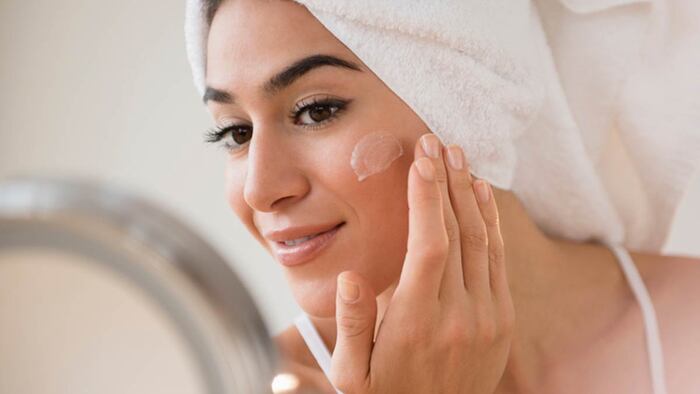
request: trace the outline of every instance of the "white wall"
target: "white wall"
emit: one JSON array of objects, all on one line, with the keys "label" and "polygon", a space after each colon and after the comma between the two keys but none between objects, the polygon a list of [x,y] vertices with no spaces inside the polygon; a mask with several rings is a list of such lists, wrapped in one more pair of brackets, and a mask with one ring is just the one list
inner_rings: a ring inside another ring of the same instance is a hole
[{"label": "white wall", "polygon": [[[295,303],[278,266],[257,244],[228,209],[224,200],[223,179],[223,152],[202,143],[202,131],[211,125],[193,85],[185,54],[183,32],[184,1],[160,0],[139,1],[35,0],[0,0],[0,178],[20,174],[41,174],[77,176],[108,181],[138,192],[172,210],[189,222],[233,262],[236,270],[248,284],[273,331],[286,327],[300,310]],[[700,183],[699,179],[694,183],[679,213],[666,251],[699,255]]]}]

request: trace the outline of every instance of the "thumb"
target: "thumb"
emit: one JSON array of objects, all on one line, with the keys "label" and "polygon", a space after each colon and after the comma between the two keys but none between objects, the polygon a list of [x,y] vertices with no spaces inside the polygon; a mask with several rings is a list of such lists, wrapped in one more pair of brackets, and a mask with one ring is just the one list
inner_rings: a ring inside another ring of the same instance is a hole
[{"label": "thumb", "polygon": [[357,388],[364,387],[369,373],[377,311],[376,298],[373,290],[369,284],[360,274],[350,271],[345,271],[338,275],[337,280],[336,303],[336,316],[337,332],[336,343],[332,357],[330,377],[332,382],[338,389],[349,392],[355,392]]}]

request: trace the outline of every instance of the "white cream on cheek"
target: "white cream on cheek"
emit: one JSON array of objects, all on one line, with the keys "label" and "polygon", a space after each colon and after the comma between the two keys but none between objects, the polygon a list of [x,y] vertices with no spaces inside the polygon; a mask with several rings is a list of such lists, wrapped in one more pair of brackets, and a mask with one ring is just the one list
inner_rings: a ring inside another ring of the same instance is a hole
[{"label": "white cream on cheek", "polygon": [[391,163],[403,155],[404,151],[400,142],[395,136],[387,132],[372,132],[360,139],[355,146],[352,152],[350,163],[360,182],[370,176],[381,172],[387,169]]}]

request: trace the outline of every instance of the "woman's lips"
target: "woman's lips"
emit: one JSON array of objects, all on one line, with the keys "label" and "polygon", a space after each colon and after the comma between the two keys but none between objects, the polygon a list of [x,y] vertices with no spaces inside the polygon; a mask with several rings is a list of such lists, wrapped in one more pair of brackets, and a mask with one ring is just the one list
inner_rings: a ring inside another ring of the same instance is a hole
[{"label": "woman's lips", "polygon": [[323,250],[329,246],[336,237],[336,234],[345,223],[344,221],[330,230],[318,234],[312,238],[296,245],[287,245],[283,242],[273,242],[274,251],[280,263],[286,266],[295,266],[311,260],[319,254]]}]

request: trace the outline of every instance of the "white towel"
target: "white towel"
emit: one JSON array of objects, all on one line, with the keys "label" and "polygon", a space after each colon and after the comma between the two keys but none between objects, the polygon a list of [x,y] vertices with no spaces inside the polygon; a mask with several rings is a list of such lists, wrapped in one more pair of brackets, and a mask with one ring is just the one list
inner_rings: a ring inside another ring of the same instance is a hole
[{"label": "white towel", "polygon": [[[445,144],[456,143],[464,148],[475,175],[517,194],[536,223],[549,235],[578,240],[600,240],[638,250],[657,251],[662,249],[680,199],[700,164],[700,80],[693,71],[700,70],[700,36],[697,24],[700,2],[661,0],[500,0],[294,0],[303,5],[420,116]],[[207,23],[200,0],[188,0],[186,27],[187,46],[197,88],[203,93]]]}]

